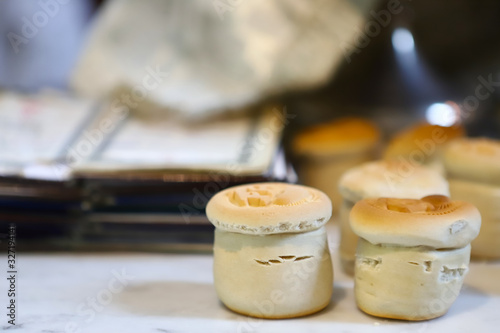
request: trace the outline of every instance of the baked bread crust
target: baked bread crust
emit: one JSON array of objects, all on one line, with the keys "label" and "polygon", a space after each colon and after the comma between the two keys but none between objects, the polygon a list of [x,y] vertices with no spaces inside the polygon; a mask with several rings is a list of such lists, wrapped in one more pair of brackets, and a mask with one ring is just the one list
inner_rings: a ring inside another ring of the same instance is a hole
[{"label": "baked bread crust", "polygon": [[264,235],[282,233],[295,233],[315,230],[327,223],[331,216],[332,206],[330,199],[321,191],[305,186],[280,183],[258,183],[243,185],[229,188],[218,193],[207,203],[206,212],[209,221],[220,229],[232,232],[257,235]]},{"label": "baked bread crust", "polygon": [[350,214],[350,223],[353,230],[356,234],[374,244],[390,244],[409,247],[416,246],[428,246],[434,248],[456,248],[465,246],[473,240],[479,233],[481,222],[481,217],[477,208],[471,204],[463,201],[451,201],[445,196],[436,195],[425,197],[420,200],[412,199],[381,198],[375,199],[365,199],[355,204]]}]

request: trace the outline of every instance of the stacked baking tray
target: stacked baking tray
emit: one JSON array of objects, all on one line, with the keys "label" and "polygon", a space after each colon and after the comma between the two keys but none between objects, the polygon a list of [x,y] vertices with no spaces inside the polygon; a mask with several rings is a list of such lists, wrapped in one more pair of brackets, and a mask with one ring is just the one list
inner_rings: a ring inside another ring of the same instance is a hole
[{"label": "stacked baking tray", "polygon": [[[21,96],[11,94],[0,96],[0,117],[6,118],[0,124],[17,124],[17,131],[2,131],[5,148],[0,155],[0,169],[2,173],[0,184],[0,228],[6,229],[5,223],[18,222],[19,237],[29,239],[25,246],[85,249],[123,249],[132,246],[143,249],[172,247],[196,249],[200,243],[211,243],[212,227],[207,223],[204,213],[205,204],[218,190],[237,184],[262,181],[293,181],[293,171],[287,164],[280,146],[281,133],[284,126],[284,110],[277,107],[263,107],[200,121],[186,121],[174,114],[157,109],[141,110],[130,110],[125,117],[116,118],[110,103],[86,103],[53,93],[49,96]],[[15,152],[26,151],[19,144],[23,139],[27,148],[38,142],[38,147],[25,156],[16,156]],[[61,116],[72,111],[74,118]],[[37,127],[37,135],[33,135],[33,126]],[[80,108],[67,108],[79,103]]]}]

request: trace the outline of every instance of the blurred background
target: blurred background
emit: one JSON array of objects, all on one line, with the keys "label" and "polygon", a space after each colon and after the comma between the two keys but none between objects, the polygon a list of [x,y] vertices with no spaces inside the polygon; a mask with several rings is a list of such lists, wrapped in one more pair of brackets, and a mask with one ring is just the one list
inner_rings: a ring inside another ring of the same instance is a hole
[{"label": "blurred background", "polygon": [[[469,136],[500,137],[500,2],[492,0],[418,1],[319,0],[311,1],[216,0],[212,1],[51,0],[29,1],[0,1],[0,228],[7,231],[7,223],[16,223],[25,247],[39,249],[118,249],[159,249],[198,250],[211,243],[212,228],[204,216],[204,205],[215,192],[231,185],[259,181],[279,181],[309,183],[306,172],[313,158],[318,165],[316,146],[324,140],[342,141],[371,140],[369,155],[346,164],[382,157],[386,146],[396,134],[421,122],[446,127],[459,126]],[[349,116],[368,122],[379,134],[367,139],[364,130],[354,129],[353,137],[329,138],[321,135],[301,143],[301,136],[333,123],[322,131],[343,133],[335,122]],[[326,148],[319,153],[319,160],[345,161],[345,153]]]}]

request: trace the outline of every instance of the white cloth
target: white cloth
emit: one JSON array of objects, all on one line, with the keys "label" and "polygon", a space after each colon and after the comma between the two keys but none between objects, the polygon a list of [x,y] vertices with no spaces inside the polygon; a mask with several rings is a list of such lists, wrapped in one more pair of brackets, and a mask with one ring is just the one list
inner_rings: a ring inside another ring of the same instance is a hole
[{"label": "white cloth", "polygon": [[177,0],[152,0],[148,1],[114,0],[108,2],[96,21],[86,49],[73,76],[73,87],[80,93],[93,97],[98,97],[111,92],[118,86],[124,86],[139,91],[148,69],[158,70],[165,74],[160,86],[146,91],[149,100],[162,106],[196,115],[209,111],[240,107],[270,95],[288,90],[310,88],[326,82],[346,54],[341,44],[352,41],[363,22],[363,11],[374,5],[374,1],[320,0],[195,0],[191,1]]}]

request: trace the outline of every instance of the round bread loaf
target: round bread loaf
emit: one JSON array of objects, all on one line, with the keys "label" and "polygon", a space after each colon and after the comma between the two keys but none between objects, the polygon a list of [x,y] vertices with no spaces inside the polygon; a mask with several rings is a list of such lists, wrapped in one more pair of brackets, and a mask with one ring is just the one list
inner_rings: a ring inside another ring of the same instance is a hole
[{"label": "round bread loaf", "polygon": [[263,235],[281,233],[290,233],[310,231],[322,227],[331,218],[332,206],[330,199],[322,192],[309,187],[282,183],[261,183],[243,185],[229,188],[218,193],[207,203],[206,212],[207,216],[211,223],[221,230],[246,234]]},{"label": "round bread loaf", "polygon": [[393,159],[399,156],[407,157],[413,154],[418,154],[422,164],[433,158],[440,148],[457,138],[465,136],[465,131],[463,127],[459,125],[445,127],[437,125],[433,125],[426,123],[422,123],[404,130],[396,135],[389,143],[384,154],[384,159]]},{"label": "round bread loaf", "polygon": [[448,184],[445,178],[435,171],[431,169],[418,165],[413,165],[403,161],[391,160],[389,161],[378,161],[366,163],[360,166],[351,169],[343,174],[339,182],[339,190],[343,198],[354,203],[365,198],[387,197],[396,198],[420,198],[432,194],[449,196]]},{"label": "round bread loaf", "polygon": [[214,284],[218,297],[229,309],[245,315],[264,318],[289,318],[307,315],[318,311],[329,305],[333,288],[333,269],[328,244],[325,224],[331,216],[331,203],[327,196],[319,191],[309,187],[279,183],[260,183],[233,187],[220,192],[211,199],[206,208],[208,219],[216,226],[214,244]]},{"label": "round bread loaf", "polygon": [[447,197],[437,195],[425,197],[421,200],[389,198],[365,199],[356,203],[351,211],[350,218],[351,227],[356,234],[373,244],[387,244],[410,247],[415,246],[427,246],[435,248],[456,248],[466,246],[478,235],[481,224],[481,216],[476,207],[466,202],[460,201],[450,201]]},{"label": "round bread loaf", "polygon": [[374,159],[378,150],[380,135],[379,131],[373,123],[362,118],[346,117],[316,126],[311,127],[296,136],[292,144],[293,151],[298,157],[297,171],[299,179],[303,184],[316,188],[326,193],[333,203],[333,215],[338,212],[342,199],[337,187],[339,179],[345,171],[360,164]]},{"label": "round bread loaf", "polygon": [[361,118],[347,117],[348,118],[337,119],[331,122],[311,127],[296,136],[293,142],[293,149],[296,154],[314,157],[332,157],[332,155],[355,154],[363,151],[372,149],[378,143],[380,136],[379,131],[374,124]]},{"label": "round bread loaf", "polygon": [[500,141],[486,138],[478,138],[472,139],[460,139],[450,144],[445,151],[444,160],[446,170],[450,178],[454,178],[475,181],[490,184],[500,185]]}]

